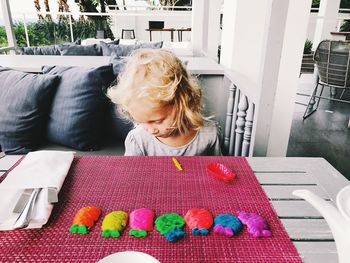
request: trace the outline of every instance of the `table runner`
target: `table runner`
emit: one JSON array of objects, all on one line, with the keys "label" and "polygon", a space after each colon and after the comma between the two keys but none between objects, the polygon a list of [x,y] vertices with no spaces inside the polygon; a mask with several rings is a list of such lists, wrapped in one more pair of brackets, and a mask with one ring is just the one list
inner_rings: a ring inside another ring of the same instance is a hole
[{"label": "table runner", "polygon": [[[185,170],[178,171],[169,157],[133,157],[101,156],[75,157],[71,168],[59,195],[59,203],[55,205],[48,224],[41,229],[33,230],[19,230],[0,233],[0,262],[41,262],[95,262],[112,253],[133,250],[147,253],[164,262],[302,262],[297,252],[259,184],[245,158],[241,157],[177,157]],[[141,207],[153,209],[156,215],[174,212],[184,215],[188,209],[197,207],[209,209],[215,215],[222,213],[231,213],[237,216],[237,211],[241,210],[258,213],[267,219],[273,234],[272,238],[253,238],[245,228],[236,236],[229,238],[211,233],[207,236],[194,236],[186,226],[186,237],[175,243],[170,243],[154,229],[148,237],[140,239],[128,235],[128,229],[118,238],[102,238],[101,233],[101,223],[104,216],[113,210],[124,210],[128,212]],[[80,208],[87,205],[94,205],[102,208],[102,216],[88,235],[71,234],[68,230],[75,214]],[[221,162],[231,168],[238,175],[233,184],[227,184],[216,179],[205,170],[209,162]]]}]

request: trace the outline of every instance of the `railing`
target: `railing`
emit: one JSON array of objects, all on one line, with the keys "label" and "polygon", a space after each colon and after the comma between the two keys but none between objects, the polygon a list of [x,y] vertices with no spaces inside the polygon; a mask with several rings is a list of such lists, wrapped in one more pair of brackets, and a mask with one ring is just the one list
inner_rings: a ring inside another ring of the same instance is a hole
[{"label": "railing", "polygon": [[[180,11],[166,10],[169,9],[177,9],[184,8],[188,9],[192,8],[187,6],[183,7],[177,7],[169,6],[167,7],[163,7],[160,9],[156,9],[152,7],[152,9],[142,10],[129,10],[131,9],[123,10],[111,10],[107,13],[81,12],[49,12],[41,11],[43,12],[23,13],[18,13],[12,18],[17,18],[18,20],[23,21],[24,27],[24,32],[26,41],[28,48],[30,45],[30,41],[28,31],[28,16],[34,16],[41,15],[44,17],[47,15],[51,15],[52,17],[65,16],[68,18],[69,27],[70,35],[71,42],[74,42],[74,36],[72,23],[73,21],[73,17],[77,17],[83,16],[87,17],[91,16],[100,17],[110,17],[114,24],[112,30],[116,33],[118,30],[117,25],[118,17],[129,16],[146,16],[155,17],[153,11],[157,12],[157,16],[162,16],[163,18],[167,16],[171,16],[172,17],[177,16],[181,17],[188,16],[188,11]],[[130,8],[130,6],[125,6],[126,8]]]},{"label": "railing", "polygon": [[116,10],[123,11],[130,10],[134,11],[145,10],[164,10],[169,11],[169,10],[173,11],[180,10],[192,10],[192,6],[164,6],[160,5],[156,6],[145,6],[127,5],[109,5],[106,7],[110,10]]},{"label": "railing", "polygon": [[12,46],[10,47],[11,46],[8,47],[0,48],[0,54],[7,53],[7,52],[15,49],[16,48]]},{"label": "railing", "polygon": [[226,73],[224,82],[228,87],[228,95],[226,115],[223,143],[223,150],[225,155],[244,156],[252,156],[253,151],[252,143],[251,145],[253,131],[255,107],[254,97],[250,96],[233,81],[234,77],[231,73]]}]

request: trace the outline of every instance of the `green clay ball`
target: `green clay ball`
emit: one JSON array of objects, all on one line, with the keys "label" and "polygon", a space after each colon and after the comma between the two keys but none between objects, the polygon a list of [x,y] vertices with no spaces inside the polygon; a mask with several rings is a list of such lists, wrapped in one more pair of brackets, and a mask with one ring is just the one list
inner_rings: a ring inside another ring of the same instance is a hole
[{"label": "green clay ball", "polygon": [[129,231],[129,235],[139,238],[142,237],[146,237],[147,235],[147,231],[143,230],[138,230],[132,229]]},{"label": "green clay ball", "polygon": [[155,221],[155,225],[157,230],[163,235],[170,231],[174,228],[177,227],[182,228],[185,224],[183,217],[176,213],[172,213],[168,214],[164,214],[158,217]]},{"label": "green clay ball", "polygon": [[120,232],[116,230],[105,230],[103,231],[102,232],[102,236],[105,237],[109,237],[116,238],[120,237]]}]

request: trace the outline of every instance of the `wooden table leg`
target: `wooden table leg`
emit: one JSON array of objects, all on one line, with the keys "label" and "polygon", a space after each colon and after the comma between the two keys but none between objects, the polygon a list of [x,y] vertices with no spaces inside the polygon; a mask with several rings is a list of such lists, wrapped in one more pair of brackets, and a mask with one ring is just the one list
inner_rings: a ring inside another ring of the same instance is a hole
[{"label": "wooden table leg", "polygon": [[182,42],[182,31],[180,30],[178,30],[178,41],[181,42]]}]

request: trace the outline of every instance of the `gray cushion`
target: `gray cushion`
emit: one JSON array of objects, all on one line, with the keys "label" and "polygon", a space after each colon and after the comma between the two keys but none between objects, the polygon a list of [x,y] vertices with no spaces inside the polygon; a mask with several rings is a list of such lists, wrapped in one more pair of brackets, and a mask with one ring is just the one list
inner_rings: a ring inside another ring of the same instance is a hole
[{"label": "gray cushion", "polygon": [[140,49],[141,48],[152,48],[156,49],[158,48],[162,48],[163,44],[163,41],[159,41],[161,42],[150,42],[138,43]]},{"label": "gray cushion", "polygon": [[37,149],[40,140],[44,134],[44,130],[47,119],[49,107],[50,105],[59,80],[59,76],[26,73],[2,67],[0,67],[0,145],[2,150],[9,154],[21,154]]},{"label": "gray cushion", "polygon": [[67,45],[61,46],[59,47],[61,54],[61,55],[65,56],[69,55],[80,56],[100,56],[102,55],[102,51],[100,45],[93,44],[93,45],[82,46],[80,45],[71,45],[65,46]]},{"label": "gray cushion", "polygon": [[[124,140],[129,131],[133,128],[133,124],[121,118],[119,114],[116,110],[116,106],[111,102],[110,103],[110,110],[109,108],[111,118],[109,120],[108,134],[111,138],[119,140]],[[117,83],[119,73],[122,71],[126,63],[127,59],[118,57],[115,53],[112,53],[110,60],[110,64],[111,62],[113,66],[113,72],[115,76],[115,80],[113,84],[114,85],[118,84]]]},{"label": "gray cushion", "polygon": [[27,47],[17,48],[15,50],[16,54],[23,55],[61,55],[60,47],[72,45],[79,45],[81,44],[81,40],[79,39],[72,43],[68,43],[52,45],[40,46]]},{"label": "gray cushion", "polygon": [[133,45],[120,45],[122,44],[111,46],[111,45],[107,47],[110,49],[110,54],[113,53],[120,57],[128,56],[135,50],[142,48],[161,48],[163,43],[162,40],[161,42],[157,42],[141,43],[137,43]]},{"label": "gray cushion", "polygon": [[103,57],[104,56],[110,56],[114,51],[114,47],[119,44],[119,39],[116,40],[111,42],[109,42],[107,43],[103,41],[100,41],[99,45],[100,45]]},{"label": "gray cushion", "polygon": [[59,45],[51,45],[47,46],[40,46],[28,47],[16,48],[15,53],[21,55],[60,55],[61,53],[59,47]]},{"label": "gray cushion", "polygon": [[114,77],[111,64],[92,69],[81,67],[44,66],[42,71],[46,74],[61,75],[61,80],[54,98],[49,116],[47,137],[49,141],[80,150],[97,150],[100,146],[100,142],[107,125],[106,118],[108,118],[109,102],[103,91],[113,81]]},{"label": "gray cushion", "polygon": [[116,77],[119,75],[119,74],[123,69],[127,61],[128,60],[124,57],[125,58],[120,57],[113,52],[110,57],[110,61],[109,61],[113,66],[113,72]]},{"label": "gray cushion", "polygon": [[[114,54],[114,48],[115,48],[117,44],[111,43],[106,43],[102,41],[100,41],[100,46],[102,51],[102,55],[105,56],[110,56],[113,52]],[[119,44],[119,41],[118,42]]]}]

